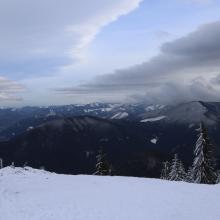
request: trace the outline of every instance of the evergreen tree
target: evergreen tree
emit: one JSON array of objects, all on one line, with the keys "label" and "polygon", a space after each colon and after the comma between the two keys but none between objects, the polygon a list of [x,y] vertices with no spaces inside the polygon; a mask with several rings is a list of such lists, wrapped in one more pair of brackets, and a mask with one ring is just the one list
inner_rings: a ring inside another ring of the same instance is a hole
[{"label": "evergreen tree", "polygon": [[219,169],[216,173],[217,177],[216,180],[216,184],[219,184],[220,182],[220,171]]},{"label": "evergreen tree", "polygon": [[109,173],[109,166],[106,160],[106,155],[107,154],[103,153],[103,148],[101,147],[98,152],[98,155],[96,157],[97,161],[96,166],[96,173],[95,171],[94,175],[108,175]]},{"label": "evergreen tree", "polygon": [[10,166],[11,168],[15,168],[15,163],[13,161]]},{"label": "evergreen tree", "polygon": [[115,169],[111,163],[109,166],[108,175],[113,176],[114,176],[116,172]]},{"label": "evergreen tree", "polygon": [[169,178],[170,168],[170,164],[167,160],[166,162],[163,162],[163,168],[162,169],[160,178],[166,180],[170,179]]},{"label": "evergreen tree", "polygon": [[198,138],[194,152],[194,156],[195,156],[193,163],[193,171],[192,169],[193,175],[193,179],[195,183],[212,184],[216,183],[217,176],[215,171],[216,161],[214,157],[213,146],[210,142],[208,135],[208,132],[203,123],[200,124],[200,125]]},{"label": "evergreen tree", "polygon": [[3,160],[4,159],[0,158],[0,169],[4,168],[3,167]]},{"label": "evergreen tree", "polygon": [[172,159],[171,169],[169,175],[169,180],[176,181],[182,181],[186,180],[186,174],[182,161],[178,159],[178,155],[176,154],[175,153],[173,160]]},{"label": "evergreen tree", "polygon": [[193,170],[191,166],[188,168],[188,170],[186,176],[186,181],[190,183],[192,183],[194,179],[193,176]]}]

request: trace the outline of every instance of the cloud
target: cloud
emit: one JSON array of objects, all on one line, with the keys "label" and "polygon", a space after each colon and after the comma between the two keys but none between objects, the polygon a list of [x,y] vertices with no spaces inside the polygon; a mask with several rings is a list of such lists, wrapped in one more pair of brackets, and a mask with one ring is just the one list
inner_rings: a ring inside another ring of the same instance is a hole
[{"label": "cloud", "polygon": [[21,84],[19,83],[0,76],[0,101],[21,101],[22,99],[22,98],[18,96],[18,94],[25,91],[25,87]]},{"label": "cloud", "polygon": [[220,74],[216,75],[216,76],[212,78],[211,83],[215,85],[220,85]]},{"label": "cloud", "polygon": [[103,1],[97,0],[90,1],[86,0],[64,0],[60,1],[48,0],[40,0],[36,1],[22,0],[18,1],[10,0],[5,1],[0,1],[0,28],[1,32],[0,39],[0,54],[0,68],[7,74],[17,75],[19,77],[27,77],[28,74],[46,74],[55,71],[62,66],[69,65],[79,60],[83,55],[83,51],[94,38],[101,28],[116,20],[121,16],[126,14],[135,9],[139,5],[142,0],[107,0]]},{"label": "cloud", "polygon": [[178,1],[189,3],[193,3],[200,4],[204,5],[213,3],[215,1],[213,0],[180,0]]},{"label": "cloud", "polygon": [[165,43],[161,46],[160,53],[147,62],[125,69],[116,70],[115,73],[103,75],[98,77],[92,82],[71,88],[59,88],[55,91],[62,94],[74,95],[74,94],[87,96],[88,101],[91,94],[95,94],[100,98],[112,94],[111,99],[113,98],[118,99],[117,94],[120,94],[120,98],[123,100],[140,98],[152,102],[158,101],[162,102],[166,102],[201,99],[210,100],[220,100],[220,91],[218,85],[212,82],[219,73],[220,69],[220,46],[219,42],[220,30],[220,21],[208,24],[207,24],[200,27],[195,31],[184,37],[178,39],[171,42]]}]

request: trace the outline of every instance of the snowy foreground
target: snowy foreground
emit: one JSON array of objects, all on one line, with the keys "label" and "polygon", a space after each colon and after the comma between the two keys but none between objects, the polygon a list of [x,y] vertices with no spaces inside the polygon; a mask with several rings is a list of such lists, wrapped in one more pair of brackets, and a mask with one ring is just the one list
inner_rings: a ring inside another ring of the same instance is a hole
[{"label": "snowy foreground", "polygon": [[5,220],[105,220],[198,220],[220,220],[220,185],[213,186],[190,184],[178,182],[171,182],[152,179],[139,178],[115,177],[83,176],[60,175],[30,168],[13,168],[7,167],[0,170],[0,219]]}]

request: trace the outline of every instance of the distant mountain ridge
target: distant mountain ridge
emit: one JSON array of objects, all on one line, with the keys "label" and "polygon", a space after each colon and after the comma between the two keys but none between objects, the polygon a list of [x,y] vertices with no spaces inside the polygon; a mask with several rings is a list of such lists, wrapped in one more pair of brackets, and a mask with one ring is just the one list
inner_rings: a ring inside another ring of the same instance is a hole
[{"label": "distant mountain ridge", "polygon": [[97,103],[82,105],[51,106],[49,107],[34,107],[12,108],[0,109],[0,140],[7,140],[26,131],[30,127],[34,127],[44,122],[60,118],[80,116],[93,116],[108,119],[113,119],[117,120],[121,119],[139,122],[148,123],[159,120],[169,123],[180,123],[193,124],[197,124],[202,121],[209,125],[214,125],[220,121],[220,102],[210,102],[194,101],[196,102],[191,102],[172,105],[163,105],[159,104],[155,105],[150,105],[142,103],[136,104],[123,104],[101,103]]},{"label": "distant mountain ridge", "polygon": [[[160,170],[162,161],[171,159],[174,153],[178,153],[180,157],[187,166],[191,164],[193,151],[197,137],[197,127],[202,120],[208,128],[211,140],[216,147],[216,154],[218,159],[220,159],[220,103],[208,102],[191,102],[175,105],[146,105],[142,103],[138,104],[123,105],[115,104],[98,104],[79,106],[62,106],[47,108],[37,108],[7,109],[18,121],[0,132],[2,139],[0,143],[0,157],[3,157],[5,163],[10,164],[12,160],[18,165],[28,164],[36,168],[43,166],[50,171],[55,171],[61,173],[70,173],[77,174],[81,173],[90,174],[94,171],[96,161],[95,157],[100,146],[104,147],[110,161],[119,175],[138,176],[145,176],[158,177]],[[17,118],[14,112],[18,111]],[[25,118],[25,112],[27,112],[27,117]],[[22,116],[21,120],[18,119]]]}]

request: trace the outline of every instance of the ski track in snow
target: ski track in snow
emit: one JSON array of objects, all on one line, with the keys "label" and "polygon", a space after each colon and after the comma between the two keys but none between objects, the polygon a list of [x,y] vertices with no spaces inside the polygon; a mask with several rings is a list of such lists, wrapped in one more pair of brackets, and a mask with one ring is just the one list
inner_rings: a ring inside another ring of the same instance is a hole
[{"label": "ski track in snow", "polygon": [[125,177],[106,177],[79,175],[60,175],[39,170],[18,168],[13,168],[7,167],[0,170],[0,219],[3,220],[147,220],[220,220],[220,205],[219,201],[220,195],[220,185],[211,186],[207,185],[201,185],[178,182],[172,182],[153,179]]}]

